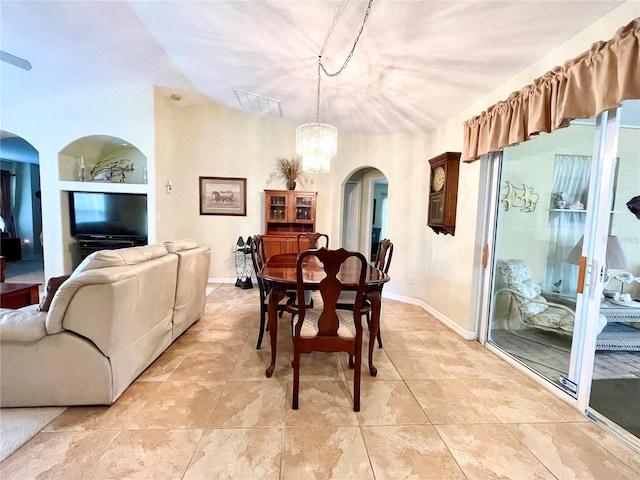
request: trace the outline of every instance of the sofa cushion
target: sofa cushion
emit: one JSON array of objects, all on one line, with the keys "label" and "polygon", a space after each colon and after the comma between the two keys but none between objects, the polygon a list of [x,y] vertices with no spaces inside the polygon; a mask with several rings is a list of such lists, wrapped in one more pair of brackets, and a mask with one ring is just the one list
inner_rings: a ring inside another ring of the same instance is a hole
[{"label": "sofa cushion", "polygon": [[0,340],[3,342],[35,342],[46,336],[45,321],[47,312],[35,312],[31,309],[18,310],[2,309],[0,312]]},{"label": "sofa cushion", "polygon": [[85,271],[109,267],[117,266],[136,265],[168,254],[167,250],[164,246],[158,245],[148,245],[150,246],[132,247],[114,250],[103,250],[95,252],[84,259],[80,265],[75,269],[71,276],[73,278]]},{"label": "sofa cushion", "polygon": [[38,307],[38,311],[47,312],[49,308],[54,296],[58,289],[70,276],[68,274],[63,276],[53,277],[49,279],[46,289],[45,296]]},{"label": "sofa cushion", "polygon": [[169,253],[173,253],[185,250],[195,249],[199,245],[195,240],[191,239],[186,239],[182,240],[165,241],[160,244],[165,247]]}]

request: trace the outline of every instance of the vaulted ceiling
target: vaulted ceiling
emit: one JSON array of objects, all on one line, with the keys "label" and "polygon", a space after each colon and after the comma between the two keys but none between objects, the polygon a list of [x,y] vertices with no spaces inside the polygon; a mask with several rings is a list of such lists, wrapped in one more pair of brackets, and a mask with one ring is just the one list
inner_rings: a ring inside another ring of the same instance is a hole
[{"label": "vaulted ceiling", "polygon": [[[4,1],[0,2],[1,49],[31,62],[33,68],[29,72],[1,62],[1,99],[4,106],[37,101],[43,97],[75,94],[85,91],[151,84],[167,87],[166,91],[180,93],[185,105],[207,97],[240,109],[234,88],[255,93],[280,101],[283,118],[294,124],[315,121],[318,54],[329,71],[336,71],[347,57],[364,17],[367,1],[100,1]],[[337,126],[342,131],[375,134],[423,132],[431,130],[489,92],[624,2],[618,1],[412,1],[373,0],[371,12],[351,62],[340,76],[322,79],[320,120]]]}]

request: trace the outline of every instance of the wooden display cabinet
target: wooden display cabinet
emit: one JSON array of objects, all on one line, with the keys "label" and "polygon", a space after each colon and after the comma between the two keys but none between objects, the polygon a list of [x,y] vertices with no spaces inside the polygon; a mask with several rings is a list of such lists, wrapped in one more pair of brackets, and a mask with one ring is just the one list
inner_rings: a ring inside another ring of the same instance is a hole
[{"label": "wooden display cabinet", "polygon": [[291,190],[265,190],[265,230],[263,240],[267,259],[272,255],[282,253],[297,253],[298,249],[297,242],[297,234],[307,232],[314,232],[316,223],[316,208],[317,192],[307,192]]}]

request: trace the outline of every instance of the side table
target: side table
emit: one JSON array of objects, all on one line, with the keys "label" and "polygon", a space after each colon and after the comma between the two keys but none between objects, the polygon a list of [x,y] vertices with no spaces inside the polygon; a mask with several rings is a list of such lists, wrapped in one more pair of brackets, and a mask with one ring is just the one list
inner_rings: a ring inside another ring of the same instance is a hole
[{"label": "side table", "polygon": [[[596,350],[640,351],[640,308],[634,307],[628,307],[614,304],[605,299],[601,304],[600,313],[607,319],[607,324],[597,338],[596,345]],[[638,326],[628,325],[630,323],[638,323]]]},{"label": "side table", "polygon": [[40,284],[24,283],[0,283],[0,307],[15,309],[34,304],[39,303],[39,288]]}]

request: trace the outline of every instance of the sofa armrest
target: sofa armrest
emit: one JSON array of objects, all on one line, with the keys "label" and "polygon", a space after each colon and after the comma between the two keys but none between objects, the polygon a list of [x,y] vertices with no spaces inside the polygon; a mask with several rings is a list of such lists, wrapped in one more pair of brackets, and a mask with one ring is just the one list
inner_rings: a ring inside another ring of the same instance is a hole
[{"label": "sofa armrest", "polygon": [[31,309],[19,310],[6,309],[2,308],[0,311],[0,341],[5,342],[36,342],[47,335],[45,324],[47,313],[35,311]]},{"label": "sofa armrest", "polygon": [[160,245],[166,248],[169,253],[175,253],[196,248],[203,246],[198,244],[195,240],[191,239],[186,239],[182,240],[175,240],[162,242]]}]

